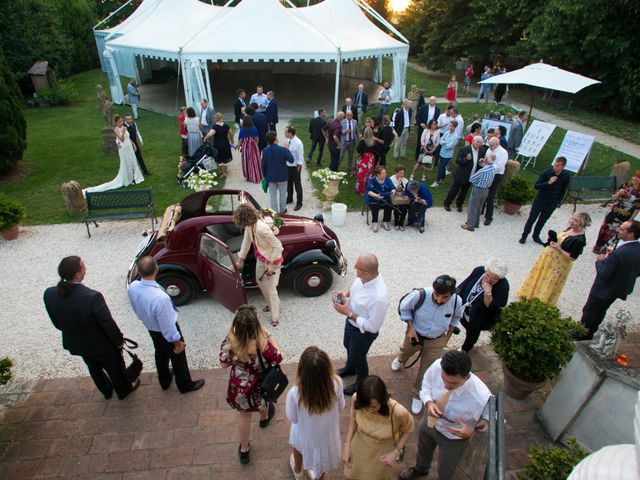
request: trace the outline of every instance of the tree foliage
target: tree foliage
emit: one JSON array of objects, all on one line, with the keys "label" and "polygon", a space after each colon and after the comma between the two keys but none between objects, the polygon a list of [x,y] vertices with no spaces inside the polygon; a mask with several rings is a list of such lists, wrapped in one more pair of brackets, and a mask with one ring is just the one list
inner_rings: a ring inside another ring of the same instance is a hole
[{"label": "tree foliage", "polygon": [[603,84],[599,87],[592,87],[576,97],[577,101],[599,109],[604,108],[640,118],[640,91],[636,87],[640,77],[640,59],[635,51],[640,42],[640,32],[633,21],[624,21],[640,17],[640,2],[633,0],[549,0],[545,2],[532,2],[525,0],[495,0],[491,2],[480,0],[415,0],[399,20],[400,30],[411,40],[411,53],[417,55],[430,68],[449,70],[454,69],[454,62],[461,57],[468,57],[478,67],[496,58],[510,56],[519,67],[542,58],[546,62],[601,80]]},{"label": "tree foliage", "polygon": [[4,119],[0,124],[0,174],[4,174],[13,168],[22,158],[23,153],[26,148],[26,122],[23,113],[21,95],[14,76],[1,48],[0,51],[0,116]]}]

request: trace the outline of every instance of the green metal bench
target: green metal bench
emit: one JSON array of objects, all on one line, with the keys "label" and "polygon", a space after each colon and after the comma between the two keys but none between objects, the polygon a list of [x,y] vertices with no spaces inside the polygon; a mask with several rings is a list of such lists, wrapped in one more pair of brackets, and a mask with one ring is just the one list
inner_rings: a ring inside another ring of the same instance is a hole
[{"label": "green metal bench", "polygon": [[610,200],[616,189],[617,185],[617,181],[615,176],[572,176],[570,182],[567,193],[567,199],[573,202],[574,207],[573,212],[575,212],[578,200],[583,203],[588,201],[599,202]]},{"label": "green metal bench", "polygon": [[83,220],[87,229],[88,237],[91,238],[89,223],[93,223],[98,228],[97,220],[122,220],[146,218],[151,218],[151,227],[153,230],[156,222],[151,189],[141,189],[139,190],[133,190],[111,191],[87,193],[86,197],[88,213]]}]

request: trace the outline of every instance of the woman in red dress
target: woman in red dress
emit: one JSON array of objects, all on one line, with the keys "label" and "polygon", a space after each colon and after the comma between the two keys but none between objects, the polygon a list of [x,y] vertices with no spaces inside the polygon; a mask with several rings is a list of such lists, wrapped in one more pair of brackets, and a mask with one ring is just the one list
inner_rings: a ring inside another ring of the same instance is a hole
[{"label": "woman in red dress", "polygon": [[374,138],[374,134],[372,129],[368,127],[364,129],[363,138],[358,144],[356,149],[360,156],[356,171],[356,190],[359,195],[364,196],[366,183],[373,174],[375,163],[375,154],[378,148]]},{"label": "woman in red dress", "polygon": [[456,101],[458,88],[458,84],[456,80],[456,76],[452,75],[450,81],[448,85],[447,90],[445,97],[449,103],[452,103]]},{"label": "woman in red dress", "polygon": [[249,463],[249,452],[250,448],[249,437],[253,412],[260,412],[261,419],[259,423],[260,428],[266,428],[275,414],[275,408],[272,402],[267,403],[259,391],[263,372],[258,356],[260,355],[265,366],[269,365],[280,364],[282,360],[278,344],[269,332],[260,324],[255,307],[248,305],[242,305],[237,310],[228,333],[222,343],[219,355],[220,363],[223,368],[231,367],[226,401],[231,407],[239,412],[239,434],[240,444],[238,450],[241,464]]}]

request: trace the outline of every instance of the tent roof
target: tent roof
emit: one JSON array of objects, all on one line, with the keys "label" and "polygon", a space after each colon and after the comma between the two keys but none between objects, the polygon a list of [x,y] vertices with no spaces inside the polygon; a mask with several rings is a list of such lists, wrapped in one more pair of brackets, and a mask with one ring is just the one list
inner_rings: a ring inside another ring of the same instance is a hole
[{"label": "tent roof", "polygon": [[522,84],[542,88],[570,93],[574,94],[587,87],[602,82],[577,74],[573,73],[551,65],[541,62],[529,65],[517,70],[494,76],[489,79],[479,82],[482,84]]},{"label": "tent roof", "polygon": [[370,21],[354,0],[328,0],[310,7],[286,8],[277,0],[242,0],[236,7],[219,7],[208,5],[197,0],[144,0],[135,12],[118,26],[108,30],[111,38],[106,38],[106,46],[113,50],[145,56],[170,59],[185,58],[221,61],[334,61],[339,57],[345,60],[374,57],[408,51],[408,45],[389,36]]}]

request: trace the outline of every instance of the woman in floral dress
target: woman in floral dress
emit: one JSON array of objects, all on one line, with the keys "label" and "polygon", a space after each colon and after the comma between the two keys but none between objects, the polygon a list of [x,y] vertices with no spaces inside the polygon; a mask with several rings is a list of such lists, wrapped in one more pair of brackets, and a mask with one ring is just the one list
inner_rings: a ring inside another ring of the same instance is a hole
[{"label": "woman in floral dress", "polygon": [[640,209],[640,170],[637,170],[631,180],[623,185],[621,189],[613,196],[614,203],[610,211],[605,217],[602,225],[600,229],[596,243],[593,248],[593,252],[597,254],[605,253],[609,248],[613,248],[614,244],[617,239],[617,230],[620,225],[626,221],[635,219],[637,214]]},{"label": "woman in floral dress", "polygon": [[238,309],[233,319],[229,332],[222,343],[219,355],[220,363],[223,368],[231,367],[227,396],[227,402],[231,407],[239,412],[239,434],[240,444],[238,450],[241,464],[249,463],[250,444],[249,439],[253,412],[260,412],[261,419],[259,423],[260,428],[267,428],[276,411],[273,403],[267,403],[259,391],[261,382],[262,370],[258,356],[258,347],[264,365],[280,364],[282,360],[278,344],[269,332],[260,324],[255,307],[247,305],[241,305]]},{"label": "woman in floral dress", "polygon": [[261,169],[261,154],[258,146],[259,132],[248,115],[243,117],[243,125],[239,132],[238,143],[238,147],[241,151],[241,159],[243,174],[246,180],[253,183],[260,183],[263,177]]},{"label": "woman in floral dress", "polygon": [[356,170],[356,190],[359,195],[363,196],[365,191],[365,186],[369,179],[373,174],[375,162],[375,153],[378,148],[375,141],[372,129],[368,127],[364,129],[363,139],[358,144],[356,149],[360,156]]}]

